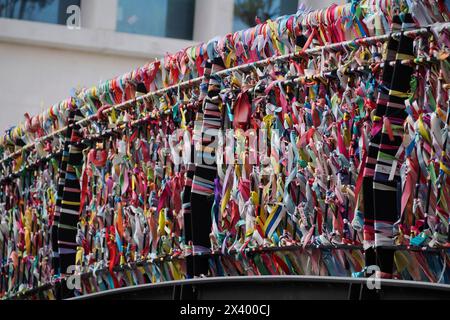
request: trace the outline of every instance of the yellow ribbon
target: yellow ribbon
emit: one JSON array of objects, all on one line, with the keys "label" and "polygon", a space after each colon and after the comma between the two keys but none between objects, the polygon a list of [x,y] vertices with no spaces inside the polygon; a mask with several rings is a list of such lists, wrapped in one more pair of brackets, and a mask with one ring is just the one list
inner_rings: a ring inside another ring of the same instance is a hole
[{"label": "yellow ribbon", "polygon": [[161,235],[165,235],[165,226],[166,222],[165,215],[165,209],[161,209],[159,213],[158,224],[158,233]]},{"label": "yellow ribbon", "polygon": [[[446,173],[444,174],[450,175],[450,168],[448,167],[441,161],[440,164],[440,169]],[[442,155],[445,156],[445,155],[446,154]],[[444,151],[443,153],[445,153]]]},{"label": "yellow ribbon", "polygon": [[420,135],[428,142],[431,143],[431,138],[429,132],[427,131],[423,122],[423,119],[422,114],[420,114],[418,122],[418,126]]},{"label": "yellow ribbon", "polygon": [[83,256],[84,256],[84,248],[80,246],[77,247],[77,248],[75,264],[77,265],[81,265]]},{"label": "yellow ribbon", "polygon": [[230,197],[231,193],[231,189],[227,189],[225,192],[224,197],[221,202],[221,213],[223,214],[228,204]]}]

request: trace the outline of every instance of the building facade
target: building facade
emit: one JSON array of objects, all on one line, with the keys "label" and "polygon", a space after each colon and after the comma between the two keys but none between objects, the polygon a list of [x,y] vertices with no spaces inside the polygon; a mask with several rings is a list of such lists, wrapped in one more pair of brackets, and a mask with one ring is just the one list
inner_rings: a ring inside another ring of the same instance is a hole
[{"label": "building facade", "polygon": [[102,81],[129,71],[153,59],[203,41],[254,25],[255,13],[263,21],[270,17],[295,13],[299,2],[314,9],[327,7],[332,3],[343,3],[343,0],[168,0],[0,0],[0,130],[4,130],[23,120],[25,112],[35,114],[70,95],[71,88],[90,86],[95,85]]}]

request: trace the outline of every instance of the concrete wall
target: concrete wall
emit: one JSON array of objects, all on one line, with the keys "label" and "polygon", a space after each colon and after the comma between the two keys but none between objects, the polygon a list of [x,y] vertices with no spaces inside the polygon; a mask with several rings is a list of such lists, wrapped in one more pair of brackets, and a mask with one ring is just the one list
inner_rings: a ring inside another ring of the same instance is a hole
[{"label": "concrete wall", "polygon": [[0,95],[1,99],[0,114],[0,128],[5,129],[23,119],[23,114],[27,112],[33,115],[41,112],[43,107],[47,108],[51,105],[70,96],[70,88],[95,85],[101,80],[105,80],[129,71],[146,63],[148,59],[121,56],[98,53],[91,53],[79,51],[35,46],[26,44],[0,43],[0,68],[1,72],[0,83]]},{"label": "concrete wall", "polygon": [[224,35],[232,31],[233,27],[233,22],[234,0],[222,0],[218,1],[210,0],[196,0],[194,31],[194,40],[199,41],[206,41],[220,35]]},{"label": "concrete wall", "polygon": [[337,4],[343,4],[347,2],[344,0],[300,0],[299,3],[303,3],[308,7],[312,8],[313,9],[321,9],[326,8],[334,3]]},{"label": "concrete wall", "polygon": [[[224,35],[232,31],[233,27],[233,22],[234,0],[196,0],[194,34],[194,41],[206,41],[218,35]],[[315,9],[322,9],[327,7],[334,3],[339,4],[344,4],[346,0],[299,0],[299,4],[304,3],[308,8]]]},{"label": "concrete wall", "polygon": [[82,14],[82,27],[85,28],[101,30],[115,30],[117,22],[117,8],[118,0],[81,0]]},{"label": "concrete wall", "polygon": [[122,74],[142,65],[155,58],[164,56],[168,52],[174,52],[194,44],[193,41],[178,40],[120,33],[103,29],[92,29],[70,30],[65,26],[6,19],[0,19],[0,132],[22,120],[25,112],[34,114],[70,96],[71,87],[88,87]]},{"label": "concrete wall", "polygon": [[[81,0],[81,30],[70,30],[65,26],[6,19],[0,19],[0,132],[22,120],[25,112],[35,114],[70,95],[71,88],[82,86],[87,87],[129,71],[156,57],[161,57],[168,52],[172,53],[201,41],[206,41],[216,36],[224,35],[232,31],[234,0],[197,0],[195,11],[193,41],[181,40],[120,33],[115,32],[118,0]],[[300,0],[313,9],[325,8],[332,3],[344,3],[344,0]]]}]

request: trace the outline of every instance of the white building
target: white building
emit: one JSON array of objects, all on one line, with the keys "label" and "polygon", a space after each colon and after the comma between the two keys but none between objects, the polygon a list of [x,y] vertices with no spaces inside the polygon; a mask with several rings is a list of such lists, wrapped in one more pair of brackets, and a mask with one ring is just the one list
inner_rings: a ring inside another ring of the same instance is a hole
[{"label": "white building", "polygon": [[[71,88],[88,87],[141,66],[153,58],[164,56],[167,52],[172,53],[196,43],[246,27],[244,20],[234,15],[235,9],[243,0],[0,0],[0,132],[23,120],[25,112],[35,114],[69,96]],[[267,11],[274,15],[292,13],[296,12],[297,0],[274,0],[274,7]],[[343,3],[343,0],[299,0],[314,9],[326,7],[332,3]],[[69,26],[77,26],[77,8],[81,8],[80,12],[81,28],[77,29]]]}]

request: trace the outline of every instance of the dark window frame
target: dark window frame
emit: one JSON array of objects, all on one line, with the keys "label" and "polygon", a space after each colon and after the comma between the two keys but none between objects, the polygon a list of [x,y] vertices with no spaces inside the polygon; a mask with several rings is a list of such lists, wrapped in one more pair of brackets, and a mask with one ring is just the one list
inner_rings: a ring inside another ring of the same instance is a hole
[{"label": "dark window frame", "polygon": [[[298,0],[234,0],[233,17],[233,32],[239,31],[256,25],[255,20],[256,16],[263,22],[269,18],[273,19],[279,16],[290,14],[295,14],[298,7]],[[241,6],[243,10],[238,13],[238,6]],[[278,6],[276,2],[280,2]]]},{"label": "dark window frame", "polygon": [[[7,18],[19,20],[53,24],[65,25],[69,14],[67,14],[67,7],[71,5],[76,5],[81,7],[81,0],[0,0],[0,18]],[[56,16],[50,17],[41,14],[46,6],[51,6],[53,5],[57,5],[56,9],[57,13]],[[37,11],[32,14],[37,16],[32,18],[26,11],[26,10],[31,8],[26,6],[37,6]],[[4,12],[9,9],[11,12]]]},{"label": "dark window frame", "polygon": [[[143,30],[138,26],[136,26],[136,30],[131,30],[133,29],[125,23],[129,17],[122,17],[122,21],[117,19],[117,24],[116,31],[120,32],[144,35],[158,37],[163,37],[186,40],[192,40],[193,36],[195,16],[195,10],[196,0],[166,0],[167,6],[167,15],[165,19],[164,31],[163,34],[156,34],[151,32],[151,30]],[[139,8],[136,8],[136,15],[143,12]],[[130,0],[123,0],[129,7],[131,2]],[[120,11],[121,2],[120,0],[118,4]],[[148,16],[143,18],[149,18]],[[179,14],[184,13],[186,14]]]}]

